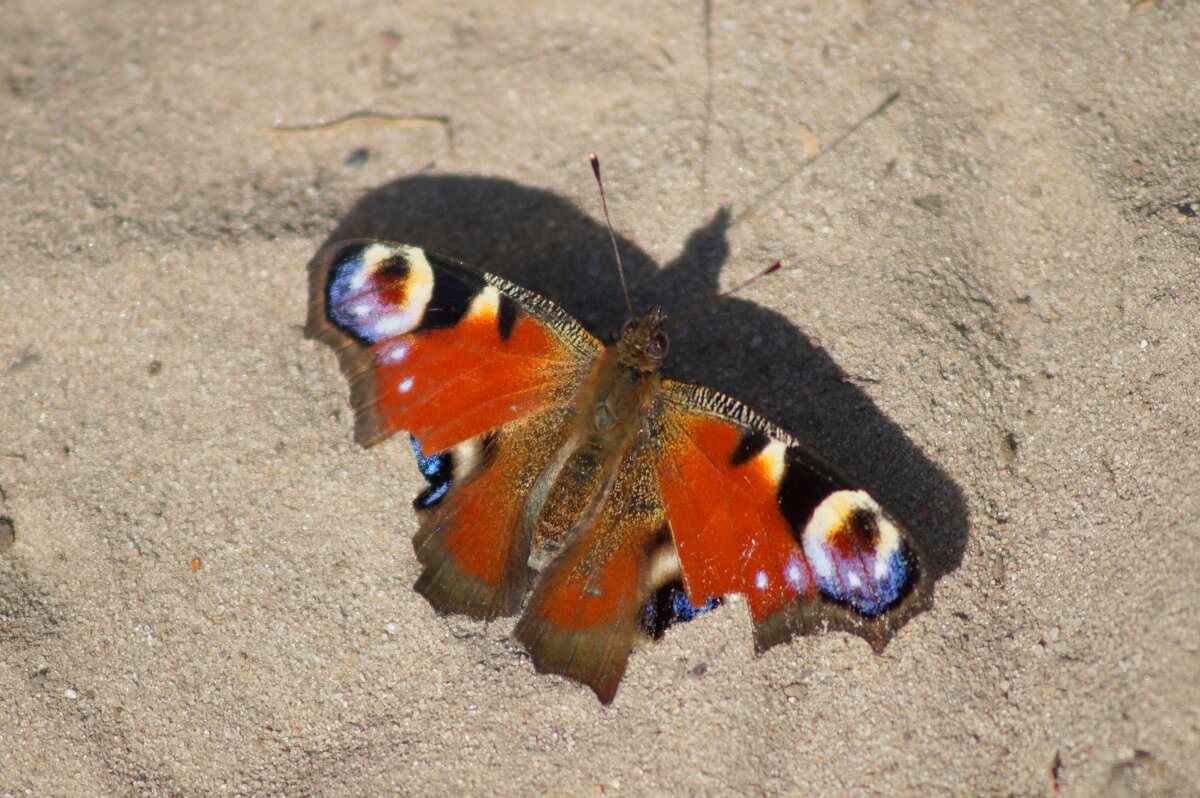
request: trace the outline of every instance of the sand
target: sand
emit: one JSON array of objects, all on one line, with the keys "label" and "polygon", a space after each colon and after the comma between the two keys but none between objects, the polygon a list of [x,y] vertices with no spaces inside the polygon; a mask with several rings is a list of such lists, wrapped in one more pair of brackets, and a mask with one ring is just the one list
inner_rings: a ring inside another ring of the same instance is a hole
[{"label": "sand", "polygon": [[[0,10],[0,220],[0,796],[512,794],[1200,795],[1200,79],[1200,5],[1179,0],[1091,3],[714,3],[708,20],[702,3],[434,2],[168,3],[17,0]],[[536,674],[503,622],[438,617],[416,592],[410,502],[422,483],[403,440],[365,451],[352,442],[346,386],[329,351],[302,338],[306,262],[325,241],[356,234],[400,238],[471,262],[550,295],[602,335],[625,317],[586,155],[599,151],[637,302],[677,314],[781,258],[784,270],[678,325],[668,372],[728,391],[794,432],[866,485],[916,532],[937,574],[935,607],[909,623],[881,656],[844,633],[805,638],[755,656],[746,604],[732,603],[635,652],[615,703],[604,708],[579,684]]]}]

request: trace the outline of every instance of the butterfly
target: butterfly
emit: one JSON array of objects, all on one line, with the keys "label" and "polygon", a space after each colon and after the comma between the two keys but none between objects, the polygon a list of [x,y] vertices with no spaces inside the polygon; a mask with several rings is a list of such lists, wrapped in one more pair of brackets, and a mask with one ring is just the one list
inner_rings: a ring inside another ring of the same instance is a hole
[{"label": "butterfly", "polygon": [[310,263],[310,304],[305,333],[333,348],[350,386],[357,441],[368,447],[407,431],[427,486],[413,502],[421,524],[412,542],[422,569],[414,587],[437,611],[486,619],[520,614],[514,633],[539,672],[563,675],[588,685],[605,705],[614,699],[633,647],[673,621],[688,619],[736,593],[744,597],[754,624],[754,643],[759,652],[795,636],[830,629],[855,632],[880,651],[903,622],[930,604],[931,578],[915,539],[869,495],[786,432],[737,401],[716,391],[664,378],[662,366],[668,347],[665,315],[657,306],[625,323],[614,343],[606,346],[551,300],[494,275],[415,246],[376,240],[351,240],[327,246]]}]

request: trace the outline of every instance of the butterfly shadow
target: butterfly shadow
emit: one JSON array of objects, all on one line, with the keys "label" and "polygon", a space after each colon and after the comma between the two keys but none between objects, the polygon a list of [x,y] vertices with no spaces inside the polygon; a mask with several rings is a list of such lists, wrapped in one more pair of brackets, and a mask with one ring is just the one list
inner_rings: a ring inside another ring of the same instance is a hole
[{"label": "butterfly shadow", "polygon": [[[671,327],[671,351],[665,368],[670,377],[711,387],[741,400],[821,454],[866,489],[906,525],[923,548],[935,580],[960,566],[970,522],[961,489],[854,385],[828,354],[782,315],[737,297],[728,297]],[[628,316],[606,228],[559,195],[502,179],[451,175],[420,175],[398,179],[362,196],[324,243],[353,238],[375,238],[413,244],[492,272],[554,300],[603,340],[610,342]],[[706,224],[692,233],[679,257],[661,268],[634,243],[618,241],[637,313],[659,303],[670,316],[684,312],[718,293],[718,277],[728,255],[729,210],[721,207]]]}]

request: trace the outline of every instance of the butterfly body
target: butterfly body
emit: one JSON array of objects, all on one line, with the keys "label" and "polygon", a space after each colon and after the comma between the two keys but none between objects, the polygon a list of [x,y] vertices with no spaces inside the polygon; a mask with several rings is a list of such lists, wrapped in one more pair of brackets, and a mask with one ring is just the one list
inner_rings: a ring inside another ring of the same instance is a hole
[{"label": "butterfly body", "polygon": [[515,632],[540,671],[563,674],[589,685],[605,704],[614,698],[631,650],[643,634],[655,592],[679,585],[697,611],[730,594],[746,596],[760,650],[798,634],[832,627],[856,632],[880,649],[899,625],[928,604],[929,579],[916,543],[876,502],[790,436],[733,399],[708,389],[664,379],[665,317],[657,307],[625,324],[617,341],[605,347],[550,301],[496,277],[413,247],[376,241],[337,244],[317,256],[310,269],[311,303],[306,333],[333,346],[349,380],[358,440],[369,446],[399,431],[409,432],[429,487],[415,502],[421,524],[413,544],[423,569],[415,587],[438,611],[490,618],[521,613]]}]

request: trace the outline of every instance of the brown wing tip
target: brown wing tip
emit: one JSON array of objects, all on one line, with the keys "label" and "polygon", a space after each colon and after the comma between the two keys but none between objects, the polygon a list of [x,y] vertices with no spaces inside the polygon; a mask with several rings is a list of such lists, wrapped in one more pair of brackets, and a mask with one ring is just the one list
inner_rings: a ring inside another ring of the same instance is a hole
[{"label": "brown wing tip", "polygon": [[376,396],[372,362],[366,346],[336,326],[328,317],[326,302],[327,283],[329,271],[342,248],[341,244],[326,247],[317,253],[309,263],[309,302],[304,334],[307,339],[320,341],[333,350],[337,357],[340,369],[350,384],[350,402],[355,414],[355,440],[364,446],[369,447],[387,438],[391,433],[383,429],[380,417],[376,411]]},{"label": "brown wing tip", "polygon": [[439,521],[435,510],[424,522],[413,541],[418,560],[425,566],[413,588],[439,612],[447,614],[462,614],[481,619],[491,619],[515,614],[525,591],[524,582],[497,587],[489,584],[468,573],[460,567],[442,545],[435,531]]},{"label": "brown wing tip", "polygon": [[909,592],[897,603],[879,616],[873,617],[864,616],[846,605],[821,597],[800,600],[788,605],[755,625],[754,638],[756,652],[761,653],[776,645],[790,640],[795,636],[822,633],[828,631],[843,631],[855,634],[867,641],[876,654],[881,654],[895,635],[910,619],[932,607],[932,586],[923,562]]},{"label": "brown wing tip", "polygon": [[346,337],[330,323],[326,313],[326,297],[328,273],[332,266],[336,249],[332,247],[324,247],[313,256],[307,267],[309,278],[309,298],[308,313],[304,330],[305,337],[311,339],[320,339],[337,349],[336,340],[331,340],[326,336],[333,331],[335,339]]},{"label": "brown wing tip", "polygon": [[633,637],[621,631],[604,628],[580,630],[564,628],[543,617],[531,615],[527,612],[518,624],[514,634],[529,652],[535,668],[539,673],[561,675],[579,682],[591,688],[600,702],[607,705],[613,701],[626,668],[628,657],[633,645]]}]

